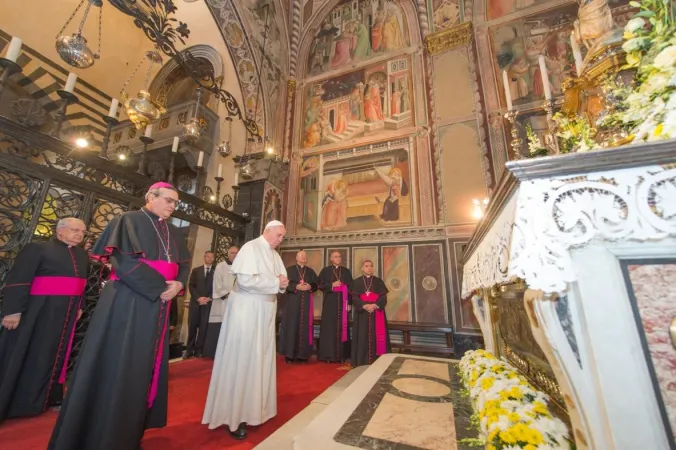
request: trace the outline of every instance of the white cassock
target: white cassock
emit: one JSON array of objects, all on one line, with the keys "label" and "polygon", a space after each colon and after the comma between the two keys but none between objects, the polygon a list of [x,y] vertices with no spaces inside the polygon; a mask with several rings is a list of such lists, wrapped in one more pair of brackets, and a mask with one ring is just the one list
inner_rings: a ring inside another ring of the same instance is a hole
[{"label": "white cassock", "polygon": [[252,426],[260,425],[277,414],[275,324],[277,304],[277,294],[283,292],[279,286],[279,275],[286,276],[286,270],[280,256],[262,236],[243,245],[231,268],[231,273],[236,279],[227,301],[220,334],[202,423],[213,429],[226,424],[233,432],[242,422]]},{"label": "white cassock", "polygon": [[226,261],[219,262],[214,270],[212,296],[212,302],[209,319],[209,323],[218,323],[222,322],[227,300],[225,297],[229,295],[233,284],[234,276],[230,273],[231,267]]}]

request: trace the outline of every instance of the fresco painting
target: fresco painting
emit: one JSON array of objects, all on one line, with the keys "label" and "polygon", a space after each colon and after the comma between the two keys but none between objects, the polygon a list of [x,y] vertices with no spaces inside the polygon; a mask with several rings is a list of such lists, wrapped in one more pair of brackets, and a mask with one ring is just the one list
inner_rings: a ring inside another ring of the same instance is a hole
[{"label": "fresco painting", "polygon": [[[544,91],[538,59],[540,55],[544,55],[550,84],[554,96],[564,95],[561,86],[565,79],[576,76],[576,72],[570,40],[574,22],[577,18],[578,4],[574,4],[532,15],[492,28],[491,31],[495,60],[496,79],[502,80],[502,70],[507,71],[511,95],[514,105],[526,105],[540,108],[544,95]],[[631,17],[630,13],[616,9],[613,13],[616,22],[620,27]],[[615,8],[625,5],[627,1],[619,0],[610,3]],[[501,104],[505,104],[503,83],[500,83]],[[581,45],[583,58],[587,49]]]},{"label": "fresco painting", "polygon": [[403,12],[397,3],[384,0],[348,0],[340,3],[324,19],[311,45],[307,66],[307,75],[312,76],[350,66],[356,62],[401,49],[408,46],[408,32]]},{"label": "fresco painting", "polygon": [[307,148],[335,144],[357,137],[374,134],[383,130],[399,129],[412,123],[412,90],[409,57],[404,57],[351,72],[319,82],[309,84],[305,91],[304,115],[301,121],[301,148]]},{"label": "fresco painting", "polygon": [[385,149],[379,151],[355,156],[325,155],[317,155],[306,158],[301,170],[301,194],[298,199],[303,205],[297,209],[302,213],[298,234],[305,234],[324,232],[351,231],[411,225],[411,192],[408,149],[403,148]]}]

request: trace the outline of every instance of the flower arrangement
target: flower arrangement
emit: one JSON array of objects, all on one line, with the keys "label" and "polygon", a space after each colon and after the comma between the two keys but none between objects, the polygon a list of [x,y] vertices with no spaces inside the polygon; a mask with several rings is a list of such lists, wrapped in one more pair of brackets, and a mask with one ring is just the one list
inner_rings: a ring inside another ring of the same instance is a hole
[{"label": "flower arrangement", "polygon": [[521,449],[534,450],[573,449],[566,424],[551,415],[548,406],[548,397],[531,386],[528,381],[519,374],[510,366],[484,350],[466,352],[459,364],[461,375],[475,409],[475,417],[478,421],[481,435],[488,450],[517,450]]},{"label": "flower arrangement", "polygon": [[676,29],[671,2],[667,0],[643,0],[639,2],[633,1],[629,5],[641,9],[634,18],[627,23],[624,29],[624,41],[623,48],[627,54],[627,69],[636,69],[633,87],[624,93],[619,87],[606,83],[606,89],[616,94],[614,112],[606,117],[600,125],[604,127],[616,126],[628,133],[634,142],[654,141],[672,138],[676,138]]},{"label": "flower arrangement", "polygon": [[554,116],[554,118],[558,125],[558,130],[556,134],[559,139],[560,153],[581,152],[587,152],[597,147],[595,140],[596,131],[591,125],[586,117],[574,116],[570,117],[557,112]]},{"label": "flower arrangement", "polygon": [[526,127],[526,131],[528,144],[529,153],[530,157],[533,157],[547,155],[547,151],[546,147],[542,143],[542,139],[536,135],[531,125],[529,123]]}]

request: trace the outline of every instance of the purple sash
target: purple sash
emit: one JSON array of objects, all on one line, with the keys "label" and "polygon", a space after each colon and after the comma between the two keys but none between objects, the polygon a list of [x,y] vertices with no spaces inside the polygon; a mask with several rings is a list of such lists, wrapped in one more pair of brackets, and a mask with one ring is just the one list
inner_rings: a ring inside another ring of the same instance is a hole
[{"label": "purple sash", "polygon": [[341,282],[340,286],[336,287],[333,287],[333,292],[341,292],[342,302],[342,329],[341,342],[348,342],[348,321],[347,306],[348,290],[347,286]]},{"label": "purple sash", "polygon": [[[378,308],[375,312],[375,323],[376,345],[376,355],[381,355],[386,353],[386,338],[385,315],[384,311]],[[370,303],[375,303],[380,295],[373,292],[360,294],[360,299],[365,302]]]},{"label": "purple sash", "polygon": [[81,296],[83,293],[86,286],[86,278],[69,277],[59,276],[37,276],[32,280],[30,291],[30,295],[42,296]]}]

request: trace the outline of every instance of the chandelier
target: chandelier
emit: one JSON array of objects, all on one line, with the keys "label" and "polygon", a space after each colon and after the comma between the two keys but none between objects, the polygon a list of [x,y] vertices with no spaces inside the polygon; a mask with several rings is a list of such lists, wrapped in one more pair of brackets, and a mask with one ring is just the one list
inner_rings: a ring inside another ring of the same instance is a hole
[{"label": "chandelier", "polygon": [[[166,113],[166,109],[151,98],[151,94],[148,90],[149,80],[154,64],[162,64],[162,58],[158,51],[154,50],[146,52],[145,56],[140,62],[124,85],[121,91],[121,96],[126,115],[137,129],[143,129],[160,119],[162,114]],[[129,96],[125,89],[145,60],[149,60],[149,66],[146,75],[144,83],[145,88],[140,90],[135,97]]]},{"label": "chandelier", "polygon": [[[84,69],[91,67],[95,62],[95,60],[100,58],[102,25],[102,0],[82,0],[76,8],[59,33],[56,39],[56,51],[64,62],[73,67]],[[99,7],[99,23],[98,28],[99,34],[98,51],[93,53],[87,44],[87,40],[82,34],[82,30],[87,18],[91,6]],[[87,3],[83,17],[76,32],[69,36],[63,34],[65,30],[85,2]]]},{"label": "chandelier", "polygon": [[200,140],[202,136],[202,131],[203,127],[199,119],[199,109],[201,101],[203,90],[201,86],[196,89],[196,95],[197,99],[193,116],[189,123],[184,126],[183,135],[186,141],[192,144],[197,144]]},{"label": "chandelier", "polygon": [[226,158],[232,153],[230,140],[232,135],[232,119],[229,115],[225,119],[228,123],[229,132],[228,135],[228,139],[223,141],[218,145],[217,150],[221,157]]}]

